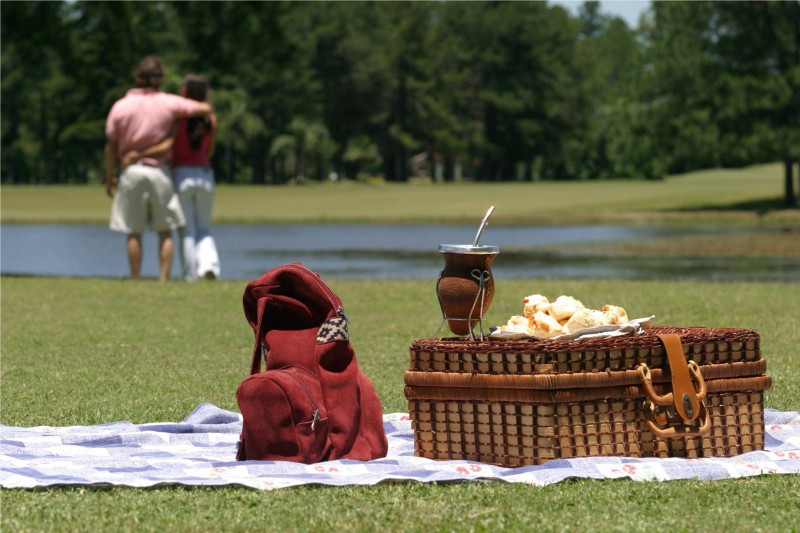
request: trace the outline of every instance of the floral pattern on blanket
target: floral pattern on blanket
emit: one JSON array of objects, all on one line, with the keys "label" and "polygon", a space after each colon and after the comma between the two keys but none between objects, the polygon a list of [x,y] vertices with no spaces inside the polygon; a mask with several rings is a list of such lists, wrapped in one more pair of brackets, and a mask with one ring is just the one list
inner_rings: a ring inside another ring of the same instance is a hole
[{"label": "floral pattern on blanket", "polygon": [[204,402],[182,422],[137,424],[121,422],[91,426],[57,427],[22,427],[0,426],[0,488],[29,488],[62,485],[86,485],[103,484],[138,487],[178,484],[190,486],[238,485],[265,490],[306,484],[341,485],[371,485],[387,481],[443,482],[450,481],[490,480],[530,484],[540,486],[555,483],[571,478],[654,480],[697,479],[712,480],[769,474],[800,474],[800,412],[783,412],[765,409],[765,450],[728,458],[682,459],[603,457],[557,460],[538,466],[506,468],[468,461],[435,461],[413,456],[413,433],[408,415],[400,413],[384,415],[384,426],[389,442],[387,458],[366,462],[339,460],[310,465],[271,461],[235,461],[236,445],[241,428],[241,416]]}]

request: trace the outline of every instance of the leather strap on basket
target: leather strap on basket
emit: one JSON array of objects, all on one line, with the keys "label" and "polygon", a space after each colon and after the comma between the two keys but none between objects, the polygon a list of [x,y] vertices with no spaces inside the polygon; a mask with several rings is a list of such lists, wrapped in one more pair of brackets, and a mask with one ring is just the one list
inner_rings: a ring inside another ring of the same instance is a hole
[{"label": "leather strap on basket", "polygon": [[691,379],[680,339],[677,334],[663,334],[658,335],[666,350],[670,368],[674,405],[681,418],[687,421],[694,421],[699,414],[700,404]]},{"label": "leather strap on basket", "polygon": [[[657,394],[653,386],[649,368],[644,364],[639,365],[637,373],[647,396],[644,407],[645,415],[648,427],[657,437],[666,438],[706,434],[710,429],[710,418],[703,402],[707,389],[698,365],[692,360],[687,364],[680,339],[677,334],[658,334],[665,349],[671,376],[672,392],[662,395]],[[674,423],[677,417],[683,422]],[[675,413],[678,417],[670,414]]]}]

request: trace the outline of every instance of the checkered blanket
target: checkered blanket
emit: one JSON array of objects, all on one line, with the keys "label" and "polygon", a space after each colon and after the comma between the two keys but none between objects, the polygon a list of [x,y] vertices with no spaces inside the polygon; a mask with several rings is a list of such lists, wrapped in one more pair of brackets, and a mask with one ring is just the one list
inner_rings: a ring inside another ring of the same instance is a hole
[{"label": "checkered blanket", "polygon": [[141,487],[177,484],[190,486],[237,485],[260,489],[271,489],[306,484],[339,485],[371,485],[387,481],[441,482],[487,480],[546,485],[572,478],[655,480],[695,479],[712,480],[769,474],[800,474],[800,412],[765,411],[765,450],[728,458],[684,459],[643,459],[608,457],[555,460],[540,466],[505,468],[469,461],[434,461],[413,456],[413,434],[407,414],[384,414],[384,425],[389,441],[389,452],[387,458],[366,462],[341,460],[309,465],[285,462],[257,461],[236,462],[234,457],[241,426],[241,415],[206,403],[199,405],[183,422],[138,424],[120,422],[91,426],[61,427],[22,427],[0,426],[0,486],[4,488],[28,488],[61,485],[91,485],[100,484]]}]

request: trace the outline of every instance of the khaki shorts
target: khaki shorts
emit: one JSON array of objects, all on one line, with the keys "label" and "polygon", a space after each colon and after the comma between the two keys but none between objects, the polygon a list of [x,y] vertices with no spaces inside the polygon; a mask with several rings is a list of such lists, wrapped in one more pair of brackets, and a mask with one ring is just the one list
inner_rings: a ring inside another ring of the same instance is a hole
[{"label": "khaki shorts", "polygon": [[174,192],[170,176],[165,167],[156,167],[137,163],[126,168],[120,175],[116,193],[113,200],[109,226],[111,230],[127,234],[141,234],[148,228],[159,233],[185,226],[185,219],[178,196]]}]

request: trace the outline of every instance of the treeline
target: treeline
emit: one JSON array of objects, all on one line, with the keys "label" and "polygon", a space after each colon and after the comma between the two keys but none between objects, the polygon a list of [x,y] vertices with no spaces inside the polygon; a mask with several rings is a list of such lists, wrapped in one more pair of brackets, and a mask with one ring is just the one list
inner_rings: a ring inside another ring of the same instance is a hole
[{"label": "treeline", "polygon": [[654,2],[637,29],[600,11],[598,2],[586,2],[575,17],[560,6],[539,2],[65,2],[2,2],[2,183],[83,183],[101,180],[105,117],[113,102],[132,86],[132,72],[143,55],[158,54],[168,68],[165,91],[177,92],[183,74],[197,71],[210,77],[219,122],[218,145],[213,163],[218,181],[234,183],[285,183],[290,180],[323,180],[335,175],[351,178],[378,176],[397,182],[424,175],[439,180],[585,180],[614,178],[653,179],[698,168],[727,167],[798,158],[800,147],[800,2]]}]

